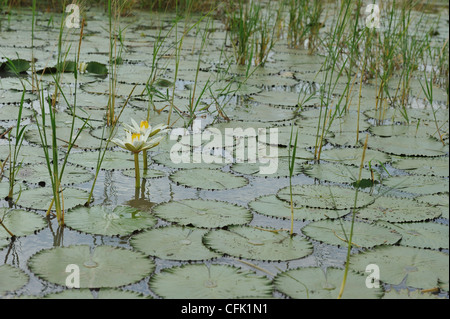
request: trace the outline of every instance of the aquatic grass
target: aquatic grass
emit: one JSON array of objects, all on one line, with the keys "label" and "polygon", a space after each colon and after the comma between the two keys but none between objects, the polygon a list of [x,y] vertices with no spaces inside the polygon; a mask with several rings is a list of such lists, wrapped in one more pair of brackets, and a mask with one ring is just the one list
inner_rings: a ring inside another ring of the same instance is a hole
[{"label": "aquatic grass", "polygon": [[[298,135],[298,127],[297,129],[294,143],[292,143],[293,141],[293,134],[294,126],[292,126],[288,150],[289,166],[289,184],[290,198],[291,220],[290,235],[293,236],[294,216],[294,208],[292,194],[292,177],[294,173],[296,156],[297,147]],[[292,149],[293,146],[293,151]]]}]

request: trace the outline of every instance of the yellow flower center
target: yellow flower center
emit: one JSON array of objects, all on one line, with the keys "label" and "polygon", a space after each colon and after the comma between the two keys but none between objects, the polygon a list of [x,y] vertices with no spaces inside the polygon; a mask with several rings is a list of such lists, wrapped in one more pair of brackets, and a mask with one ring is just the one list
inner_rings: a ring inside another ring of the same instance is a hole
[{"label": "yellow flower center", "polygon": [[140,135],[142,134],[138,133],[133,133],[132,136],[132,142],[134,142],[136,138],[137,139],[139,140],[140,139]]},{"label": "yellow flower center", "polygon": [[148,121],[141,121],[140,126],[141,130],[143,128],[148,129],[149,125]]}]

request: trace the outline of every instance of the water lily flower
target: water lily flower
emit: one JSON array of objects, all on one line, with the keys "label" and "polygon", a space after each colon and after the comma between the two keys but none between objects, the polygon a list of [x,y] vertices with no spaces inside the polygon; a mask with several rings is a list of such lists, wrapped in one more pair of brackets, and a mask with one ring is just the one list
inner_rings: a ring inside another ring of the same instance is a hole
[{"label": "water lily flower", "polygon": [[115,138],[110,141],[122,148],[132,152],[134,155],[135,168],[136,184],[136,188],[140,188],[140,178],[139,161],[138,156],[140,152],[144,152],[144,170],[148,169],[147,168],[147,156],[146,151],[157,146],[162,140],[165,137],[162,135],[155,137],[155,135],[161,132],[166,126],[164,125],[159,125],[152,129],[149,125],[147,121],[142,121],[140,126],[132,119],[132,126],[124,124],[126,136],[124,140],[122,140]]}]

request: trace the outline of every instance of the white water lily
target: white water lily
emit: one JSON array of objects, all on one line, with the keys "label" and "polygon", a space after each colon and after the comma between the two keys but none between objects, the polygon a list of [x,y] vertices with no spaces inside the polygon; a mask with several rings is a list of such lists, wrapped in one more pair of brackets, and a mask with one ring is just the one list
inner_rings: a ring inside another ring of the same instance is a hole
[{"label": "white water lily", "polygon": [[157,146],[165,136],[160,136],[155,138],[149,139],[151,132],[152,131],[148,131],[144,134],[138,133],[133,133],[126,130],[126,136],[124,140],[116,139],[110,140],[115,144],[119,146],[124,149],[128,150],[136,154],[142,151],[150,149]]},{"label": "white water lily", "polygon": [[141,121],[139,126],[137,123],[134,119],[131,119],[132,124],[131,126],[127,124],[124,123],[123,125],[126,131],[130,132],[131,133],[138,133],[144,135],[148,133],[149,131],[149,137],[151,137],[155,135],[161,131],[167,128],[167,125],[162,124],[156,125],[158,126],[153,127],[149,125],[148,121]]}]

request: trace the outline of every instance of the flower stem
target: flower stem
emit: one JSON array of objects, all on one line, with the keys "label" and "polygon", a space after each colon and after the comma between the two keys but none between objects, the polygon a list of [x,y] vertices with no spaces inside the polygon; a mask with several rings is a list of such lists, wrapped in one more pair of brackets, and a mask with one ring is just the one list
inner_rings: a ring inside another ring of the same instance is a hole
[{"label": "flower stem", "polygon": [[143,150],[143,163],[144,175],[145,173],[146,172],[148,168],[147,155],[147,150]]},{"label": "flower stem", "polygon": [[135,171],[135,177],[136,179],[135,186],[137,189],[140,188],[140,178],[139,161],[139,153],[134,153]]}]

